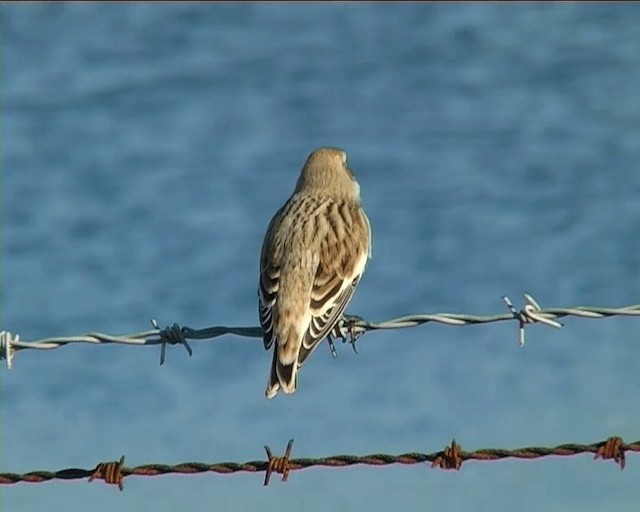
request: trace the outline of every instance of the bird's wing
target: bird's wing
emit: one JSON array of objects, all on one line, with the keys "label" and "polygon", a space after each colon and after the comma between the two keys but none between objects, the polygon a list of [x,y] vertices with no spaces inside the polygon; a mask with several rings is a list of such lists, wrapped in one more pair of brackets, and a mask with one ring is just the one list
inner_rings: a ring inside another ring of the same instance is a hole
[{"label": "bird's wing", "polygon": [[309,308],[311,315],[308,327],[303,337],[303,341],[298,360],[301,366],[323,340],[338,321],[352,297],[363,273],[370,251],[370,229],[367,217],[359,207],[348,208],[349,218],[345,222],[345,228],[341,233],[330,221],[331,228],[321,244],[319,263],[311,291]]},{"label": "bird's wing", "polygon": [[274,252],[274,243],[273,235],[282,215],[284,207],[274,215],[274,217],[268,227],[262,247],[260,262],[260,273],[258,290],[259,304],[259,318],[261,326],[263,330],[263,341],[265,349],[269,349],[275,341],[273,319],[273,309],[276,303],[277,294],[279,287],[280,268],[278,264],[279,252]]},{"label": "bird's wing", "polygon": [[269,349],[274,342],[273,327],[273,307],[276,301],[276,295],[278,288],[278,284],[279,270],[273,267],[268,267],[261,273],[258,293],[259,297],[259,313],[260,323],[263,329],[263,341],[265,349]]}]

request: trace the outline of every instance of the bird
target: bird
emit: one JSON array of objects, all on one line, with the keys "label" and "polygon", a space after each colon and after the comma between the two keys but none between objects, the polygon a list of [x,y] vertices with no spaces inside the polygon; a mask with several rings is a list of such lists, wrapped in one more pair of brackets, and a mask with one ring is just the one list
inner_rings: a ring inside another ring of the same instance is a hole
[{"label": "bird", "polygon": [[305,161],[292,194],[270,221],[261,247],[258,295],[260,324],[263,330],[263,341],[266,351],[273,347],[273,357],[265,395],[269,399],[274,398],[280,389],[287,395],[296,392],[298,371],[305,362],[340,320],[360,281],[371,252],[371,227],[360,201],[360,186],[348,164],[346,151],[332,147],[322,147],[313,151]]}]

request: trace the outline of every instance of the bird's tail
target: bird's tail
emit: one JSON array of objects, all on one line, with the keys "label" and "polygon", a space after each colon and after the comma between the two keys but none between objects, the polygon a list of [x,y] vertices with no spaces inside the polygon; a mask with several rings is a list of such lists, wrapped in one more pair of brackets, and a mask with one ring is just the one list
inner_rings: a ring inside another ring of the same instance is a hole
[{"label": "bird's tail", "polygon": [[295,392],[297,385],[297,375],[298,365],[297,358],[290,364],[285,365],[281,363],[278,354],[278,348],[274,346],[273,356],[269,380],[268,383],[265,394],[267,398],[272,399],[281,387],[285,394],[290,394]]}]

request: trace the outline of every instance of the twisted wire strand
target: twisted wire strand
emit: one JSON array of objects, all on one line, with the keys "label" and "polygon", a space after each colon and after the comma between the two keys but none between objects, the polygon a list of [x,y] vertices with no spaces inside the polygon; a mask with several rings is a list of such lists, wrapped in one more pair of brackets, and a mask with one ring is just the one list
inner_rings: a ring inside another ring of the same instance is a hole
[{"label": "twisted wire strand", "polygon": [[[531,295],[525,294],[525,306],[519,312],[505,295],[503,299],[509,309],[508,313],[492,315],[478,315],[451,313],[421,314],[404,316],[380,322],[372,322],[355,315],[344,315],[330,334],[353,344],[366,331],[409,328],[433,322],[454,326],[475,325],[507,321],[519,321],[519,345],[524,345],[524,325],[538,322],[557,328],[563,327],[556,319],[572,316],[580,318],[597,319],[618,316],[640,316],[640,303],[618,308],[581,306],[561,308],[541,308]],[[164,362],[166,345],[183,345],[191,356],[192,350],[187,340],[202,340],[213,339],[228,334],[250,338],[261,338],[263,334],[261,327],[238,327],[216,326],[200,329],[195,329],[185,326],[181,327],[176,323],[164,329],[160,329],[156,320],[151,319],[154,329],[125,335],[113,335],[97,332],[93,332],[78,336],[45,338],[35,341],[25,341],[7,331],[0,331],[0,360],[6,359],[10,369],[12,356],[18,351],[26,349],[48,350],[75,343],[85,343],[97,345],[108,344],[120,344],[134,346],[162,346],[160,362]]]},{"label": "twisted wire strand", "polygon": [[372,454],[363,456],[347,455],[337,455],[321,458],[289,458],[293,441],[289,441],[284,457],[274,457],[266,445],[268,460],[264,461],[204,463],[198,462],[185,462],[174,465],[158,464],[149,464],[132,467],[124,467],[124,456],[118,461],[99,463],[95,469],[70,468],[57,471],[33,471],[25,474],[7,473],[0,473],[0,484],[14,484],[19,482],[40,483],[56,479],[65,480],[89,478],[89,480],[102,479],[107,483],[117,485],[122,491],[124,478],[131,475],[144,476],[155,476],[169,474],[179,474],[188,475],[210,472],[221,474],[230,474],[240,472],[265,472],[264,486],[268,484],[271,473],[275,472],[283,475],[282,481],[286,481],[290,471],[295,471],[316,466],[335,468],[357,465],[384,466],[396,464],[410,465],[430,462],[432,467],[460,470],[463,461],[472,460],[486,462],[510,458],[531,460],[551,456],[572,456],[589,453],[594,455],[594,459],[612,459],[623,470],[626,462],[625,452],[640,453],[640,440],[626,444],[621,438],[616,436],[601,442],[590,444],[564,444],[553,447],[528,447],[512,449],[489,448],[468,452],[462,450],[461,446],[454,441],[442,451],[430,453],[407,453],[398,455],[380,454]]}]

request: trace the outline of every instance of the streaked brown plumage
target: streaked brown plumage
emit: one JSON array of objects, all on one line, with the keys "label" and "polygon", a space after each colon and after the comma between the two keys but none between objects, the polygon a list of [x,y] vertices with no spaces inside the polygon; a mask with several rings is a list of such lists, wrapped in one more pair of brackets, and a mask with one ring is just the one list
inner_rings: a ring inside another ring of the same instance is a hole
[{"label": "streaked brown plumage", "polygon": [[297,383],[297,371],[337,323],[351,298],[363,272],[370,253],[371,233],[369,222],[360,204],[360,187],[347,164],[345,151],[334,148],[320,148],[313,152],[305,162],[293,194],[271,220],[263,243],[260,262],[259,303],[260,321],[264,331],[264,345],[267,350],[275,343],[270,376],[266,392],[268,398],[274,397],[280,388],[286,393],[294,393]]}]

